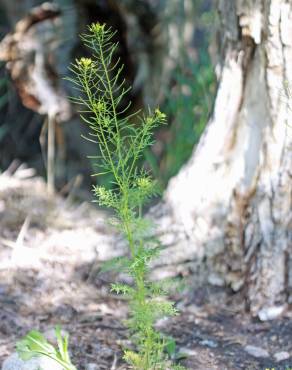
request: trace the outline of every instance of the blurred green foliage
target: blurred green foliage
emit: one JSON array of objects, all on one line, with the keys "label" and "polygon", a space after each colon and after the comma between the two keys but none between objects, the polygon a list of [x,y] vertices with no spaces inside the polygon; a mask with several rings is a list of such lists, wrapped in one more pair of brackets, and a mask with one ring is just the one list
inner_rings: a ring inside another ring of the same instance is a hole
[{"label": "blurred green foliage", "polygon": [[208,53],[203,52],[200,57],[198,62],[193,62],[189,59],[183,69],[177,67],[174,76],[175,84],[166,97],[166,103],[164,109],[171,121],[168,135],[160,165],[155,160],[154,156],[147,152],[147,159],[151,162],[151,166],[154,171],[159,171],[156,175],[159,177],[162,184],[166,185],[167,181],[178,172],[182,165],[187,161],[191,154],[193,147],[198,141],[205,127],[212,108],[216,82],[213,67]]},{"label": "blurred green foliage", "polygon": [[[152,151],[148,150],[145,154],[147,163],[163,187],[167,185],[168,180],[177,173],[182,166],[189,158],[195,145],[197,144],[206,125],[212,109],[216,88],[216,78],[210,55],[210,46],[217,28],[217,14],[212,0],[198,0],[194,1],[182,0],[175,0],[173,5],[176,11],[172,13],[172,19],[167,20],[172,24],[174,15],[179,29],[179,47],[180,53],[179,60],[175,61],[176,67],[172,74],[171,86],[165,92],[165,101],[161,108],[167,114],[169,126],[156,134],[160,147],[154,147]],[[192,33],[190,44],[186,44],[184,37],[186,29],[192,26]]]}]

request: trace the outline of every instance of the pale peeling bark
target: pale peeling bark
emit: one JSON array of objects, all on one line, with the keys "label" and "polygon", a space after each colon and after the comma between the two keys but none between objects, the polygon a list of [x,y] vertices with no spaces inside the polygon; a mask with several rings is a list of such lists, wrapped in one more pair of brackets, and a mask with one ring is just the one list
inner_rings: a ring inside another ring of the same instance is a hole
[{"label": "pale peeling bark", "polygon": [[286,81],[292,81],[292,2],[281,0],[235,1],[224,0],[218,1],[221,23],[221,64],[219,70],[219,85],[213,115],[202,138],[189,161],[175,178],[171,180],[164,196],[164,203],[151,210],[158,223],[161,237],[167,247],[159,263],[184,270],[186,262],[196,278],[207,278],[211,283],[230,285],[235,291],[242,290],[252,314],[259,314],[262,319],[272,318],[282,312],[291,298],[291,225],[291,164],[292,160],[291,149],[292,132],[289,128],[292,118],[288,105],[280,94]]}]

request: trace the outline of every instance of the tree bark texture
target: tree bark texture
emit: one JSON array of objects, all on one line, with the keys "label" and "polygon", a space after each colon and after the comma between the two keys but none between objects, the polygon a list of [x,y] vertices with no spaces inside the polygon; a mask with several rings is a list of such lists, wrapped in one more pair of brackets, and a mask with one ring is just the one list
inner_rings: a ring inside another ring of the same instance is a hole
[{"label": "tree bark texture", "polygon": [[292,117],[283,89],[287,81],[292,81],[292,1],[267,0],[221,0],[217,2],[221,26],[220,39],[220,63],[217,67],[219,82],[213,114],[201,139],[190,160],[170,182],[164,196],[164,203],[150,211],[158,223],[161,237],[167,247],[159,263],[180,268],[182,272],[188,267],[196,279],[207,278],[210,283],[230,286],[235,291],[242,290],[248,308],[263,319],[271,319],[281,313],[292,300],[291,290],[292,286],[291,231],[292,223],[291,200],[291,176],[292,164],[291,147],[292,133],[290,128]]}]

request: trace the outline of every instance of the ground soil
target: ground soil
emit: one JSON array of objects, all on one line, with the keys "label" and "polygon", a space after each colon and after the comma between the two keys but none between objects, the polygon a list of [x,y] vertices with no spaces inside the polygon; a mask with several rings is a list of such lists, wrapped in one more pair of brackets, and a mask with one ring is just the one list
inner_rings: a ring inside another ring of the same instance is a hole
[{"label": "ground soil", "polygon": [[[109,274],[105,275],[98,273],[100,264],[98,249],[103,241],[99,239],[99,245],[94,244],[95,235],[102,233],[101,220],[105,216],[88,205],[68,206],[68,201],[57,197],[52,201],[47,199],[44,185],[41,179],[27,178],[22,175],[0,176],[0,364],[14,349],[15,342],[32,328],[38,329],[51,338],[54,326],[59,323],[70,335],[70,345],[73,361],[80,370],[85,369],[89,363],[96,364],[96,369],[110,370],[127,369],[122,360],[122,348],[126,345],[130,345],[123,321],[127,316],[127,306],[125,301],[109,293],[109,283],[115,277]],[[172,296],[181,312],[176,318],[162,320],[158,325],[162,331],[174,337],[177,343],[177,350],[182,358],[180,363],[193,370],[232,370],[241,369],[248,370],[275,369],[279,370],[292,368],[292,357],[277,363],[274,354],[285,351],[292,355],[292,326],[291,313],[287,312],[279,319],[267,322],[261,322],[244,311],[244,303],[240,294],[233,295],[225,289],[206,285],[201,287],[188,287],[185,291]],[[267,357],[254,357],[244,349],[248,344],[268,351]]]}]

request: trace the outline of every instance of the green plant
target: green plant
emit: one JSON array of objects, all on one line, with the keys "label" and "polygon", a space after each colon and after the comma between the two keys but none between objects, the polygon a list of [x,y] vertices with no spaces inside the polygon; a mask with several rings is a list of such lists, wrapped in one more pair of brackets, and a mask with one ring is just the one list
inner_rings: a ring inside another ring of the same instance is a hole
[{"label": "green plant", "polygon": [[183,64],[177,66],[173,73],[173,88],[166,92],[166,101],[164,105],[164,110],[170,118],[171,122],[170,126],[166,129],[168,139],[165,144],[162,156],[160,162],[157,158],[148,148],[146,152],[146,158],[150,166],[152,171],[162,184],[165,187],[169,179],[177,174],[182,165],[188,160],[194,147],[198,142],[205,127],[212,107],[215,88],[215,76],[209,55],[201,52],[199,61],[193,61],[186,57]]},{"label": "green plant", "polygon": [[[173,303],[166,300],[167,290],[164,283],[150,282],[148,275],[150,262],[159,255],[160,245],[156,238],[151,237],[153,225],[142,215],[143,207],[151,198],[159,193],[157,184],[144,169],[138,169],[138,162],[145,149],[153,143],[153,138],[152,134],[155,127],[165,122],[166,116],[158,108],[146,116],[138,117],[138,112],[133,114],[128,113],[129,106],[125,108],[120,108],[121,101],[129,91],[120,77],[123,66],[119,65],[119,60],[115,62],[115,54],[118,44],[113,42],[114,34],[111,30],[100,24],[94,24],[89,27],[88,33],[81,36],[84,43],[92,52],[93,58],[81,58],[69,68],[75,77],[69,79],[74,85],[80,95],[72,98],[73,102],[79,105],[81,118],[89,126],[89,135],[87,139],[99,145],[100,155],[96,157],[101,171],[93,175],[113,175],[112,187],[98,186],[93,187],[94,194],[99,205],[115,210],[115,217],[110,221],[125,237],[129,250],[129,255],[112,260],[110,264],[113,268],[127,272],[133,280],[133,284],[126,284],[116,283],[111,285],[111,291],[118,294],[122,294],[128,298],[130,312],[127,324],[130,330],[132,341],[136,346],[137,352],[128,349],[124,350],[124,359],[132,368],[142,370],[158,370],[169,369],[170,365],[165,350],[166,338],[154,328],[156,320],[167,315],[176,315],[177,311]],[[139,118],[137,126],[132,123],[135,118]]]},{"label": "green plant", "polygon": [[[175,67],[172,72],[170,84],[166,84],[164,94],[163,111],[167,114],[169,124],[166,128],[162,128],[158,134],[161,140],[155,151],[147,148],[146,153],[147,164],[164,188],[171,177],[176,175],[180,169],[190,157],[195,145],[197,144],[206,125],[211,112],[216,90],[216,78],[212,61],[209,53],[218,23],[217,13],[211,1],[200,0],[192,1],[177,0],[167,2],[165,16],[162,20],[162,28],[166,30],[173,26],[177,27],[177,45],[179,52],[172,61]],[[189,36],[190,26],[193,34],[190,40]]]},{"label": "green plant", "polygon": [[43,355],[48,357],[57,362],[66,370],[78,370],[71,362],[68,350],[68,334],[62,336],[60,327],[57,326],[55,329],[55,334],[57,342],[57,348],[47,341],[43,335],[39,332],[34,330],[30,331],[27,335],[16,344],[16,348],[18,353],[23,360],[28,360],[34,357]]}]

